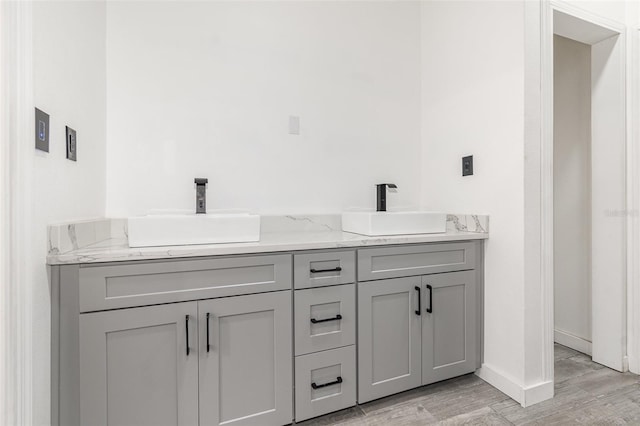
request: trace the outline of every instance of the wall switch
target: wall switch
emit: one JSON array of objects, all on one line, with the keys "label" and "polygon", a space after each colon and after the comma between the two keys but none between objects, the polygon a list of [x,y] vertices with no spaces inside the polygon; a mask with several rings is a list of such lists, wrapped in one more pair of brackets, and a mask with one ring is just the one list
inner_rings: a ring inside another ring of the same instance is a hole
[{"label": "wall switch", "polygon": [[76,131],[70,127],[66,126],[66,158],[73,161],[77,161],[77,146]]},{"label": "wall switch", "polygon": [[292,135],[299,135],[300,133],[300,117],[298,116],[289,116],[289,134]]},{"label": "wall switch", "polygon": [[473,175],[473,156],[467,156],[462,158],[462,176],[466,176]]},{"label": "wall switch", "polygon": [[49,152],[49,123],[50,115],[42,111],[35,107],[35,148],[42,151]]}]

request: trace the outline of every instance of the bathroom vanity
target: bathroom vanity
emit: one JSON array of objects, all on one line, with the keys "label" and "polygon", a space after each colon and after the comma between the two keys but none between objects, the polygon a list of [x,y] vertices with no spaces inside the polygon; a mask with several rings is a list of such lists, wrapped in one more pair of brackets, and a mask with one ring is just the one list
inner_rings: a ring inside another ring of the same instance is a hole
[{"label": "bathroom vanity", "polygon": [[198,425],[286,425],[420,386],[475,371],[480,366],[482,350],[483,243],[489,234],[459,231],[440,234],[373,238],[333,231],[284,236],[275,234],[262,237],[260,243],[191,247],[171,250],[119,251],[94,249],[91,256],[81,252],[49,257],[52,292],[52,424],[66,425],[149,424]]}]

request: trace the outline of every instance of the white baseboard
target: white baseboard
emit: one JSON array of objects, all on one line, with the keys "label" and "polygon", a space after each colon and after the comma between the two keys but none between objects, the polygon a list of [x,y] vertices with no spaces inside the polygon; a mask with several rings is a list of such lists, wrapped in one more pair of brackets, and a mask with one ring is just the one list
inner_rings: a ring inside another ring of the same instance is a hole
[{"label": "white baseboard", "polygon": [[523,407],[527,407],[544,401],[550,399],[554,397],[554,381],[544,381],[528,387],[524,389],[524,403],[520,403]]},{"label": "white baseboard", "polygon": [[571,334],[558,329],[554,329],[554,341],[562,345],[586,354],[590,356],[592,355],[592,343],[586,340]]},{"label": "white baseboard", "polygon": [[527,407],[536,404],[545,400],[553,398],[554,394],[554,390],[553,381],[542,382],[532,386],[526,387],[522,386],[512,379],[501,373],[487,364],[483,364],[481,368],[476,371],[476,375],[482,379],[519,403],[524,407]]}]

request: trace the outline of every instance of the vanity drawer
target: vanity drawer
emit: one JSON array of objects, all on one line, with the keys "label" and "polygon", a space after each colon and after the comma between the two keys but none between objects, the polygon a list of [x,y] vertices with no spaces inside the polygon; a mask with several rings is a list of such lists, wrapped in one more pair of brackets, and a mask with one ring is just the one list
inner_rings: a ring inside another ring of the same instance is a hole
[{"label": "vanity drawer", "polygon": [[474,269],[476,252],[472,241],[462,243],[445,243],[405,246],[381,248],[370,248],[358,250],[358,281],[363,281],[446,272]]},{"label": "vanity drawer", "polygon": [[356,313],[355,308],[355,284],[300,290],[296,290],[294,294],[295,312],[295,354],[299,355],[355,344]]},{"label": "vanity drawer", "polygon": [[349,251],[335,251],[305,254],[299,254],[294,256],[294,280],[296,289],[316,287],[351,283],[355,282],[355,251],[351,250]]},{"label": "vanity drawer", "polygon": [[336,349],[295,357],[295,418],[297,422],[356,405],[356,362],[355,345]]},{"label": "vanity drawer", "polygon": [[84,312],[219,297],[292,289],[291,254],[239,257],[175,261],[145,262],[81,267],[79,271],[79,302],[80,312]]}]

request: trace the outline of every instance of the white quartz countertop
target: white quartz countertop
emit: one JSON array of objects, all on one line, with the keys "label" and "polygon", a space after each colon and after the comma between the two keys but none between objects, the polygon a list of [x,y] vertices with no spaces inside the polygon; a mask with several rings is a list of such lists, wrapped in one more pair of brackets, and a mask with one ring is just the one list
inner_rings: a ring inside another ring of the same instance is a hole
[{"label": "white quartz countertop", "polygon": [[48,254],[47,263],[51,265],[64,264],[81,264],[111,262],[211,256],[279,252],[318,249],[352,248],[388,245],[488,239],[488,233],[457,231],[449,231],[445,233],[371,237],[339,231],[329,231],[313,232],[271,232],[263,233],[259,242],[243,243],[135,248],[129,248],[126,238],[112,238],[75,250],[64,253]]},{"label": "white quartz countertop", "polygon": [[48,229],[48,249],[47,263],[51,265],[68,264],[83,264],[130,261],[246,254],[285,252],[320,249],[353,248],[372,246],[459,241],[488,239],[489,217],[481,215],[458,215],[448,214],[446,233],[371,237],[342,231],[340,215],[306,215],[262,216],[260,242],[132,248],[128,245],[127,219],[111,219],[101,218],[69,223],[50,225]]}]

